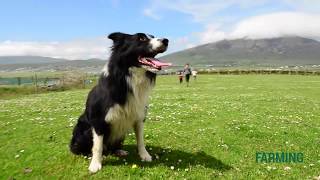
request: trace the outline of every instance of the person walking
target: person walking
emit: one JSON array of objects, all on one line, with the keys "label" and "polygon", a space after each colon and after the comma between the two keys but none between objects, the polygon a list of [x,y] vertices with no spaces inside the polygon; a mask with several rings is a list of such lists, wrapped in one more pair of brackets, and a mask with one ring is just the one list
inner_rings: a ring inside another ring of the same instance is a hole
[{"label": "person walking", "polygon": [[187,88],[189,85],[190,76],[192,73],[191,68],[190,67],[188,63],[187,63],[184,68],[184,72],[183,70],[185,77],[186,82],[187,84]]}]

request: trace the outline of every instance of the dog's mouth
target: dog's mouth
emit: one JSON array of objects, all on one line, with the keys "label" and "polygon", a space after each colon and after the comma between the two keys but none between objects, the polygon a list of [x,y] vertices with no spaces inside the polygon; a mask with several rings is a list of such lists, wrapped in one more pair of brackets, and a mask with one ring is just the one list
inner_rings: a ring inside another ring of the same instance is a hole
[{"label": "dog's mouth", "polygon": [[172,63],[161,62],[161,61],[153,57],[141,57],[141,55],[138,59],[141,66],[142,67],[149,71],[154,72],[154,73],[159,71],[163,68],[161,67],[167,67],[172,65]]}]

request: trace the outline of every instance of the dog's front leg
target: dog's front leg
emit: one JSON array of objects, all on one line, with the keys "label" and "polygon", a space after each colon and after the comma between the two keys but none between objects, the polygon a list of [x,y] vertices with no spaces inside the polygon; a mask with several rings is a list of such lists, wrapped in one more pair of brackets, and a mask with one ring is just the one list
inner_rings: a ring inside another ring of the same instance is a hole
[{"label": "dog's front leg", "polygon": [[89,168],[88,168],[91,173],[94,173],[98,171],[102,168],[102,162],[103,156],[102,158],[103,146],[103,135],[98,135],[94,129],[92,130],[93,136],[93,140],[92,155],[92,159]]},{"label": "dog's front leg", "polygon": [[134,127],[136,138],[137,143],[138,153],[142,161],[152,162],[152,158],[147,151],[145,147],[144,140],[144,130],[143,132],[144,125],[143,121],[137,121]]}]

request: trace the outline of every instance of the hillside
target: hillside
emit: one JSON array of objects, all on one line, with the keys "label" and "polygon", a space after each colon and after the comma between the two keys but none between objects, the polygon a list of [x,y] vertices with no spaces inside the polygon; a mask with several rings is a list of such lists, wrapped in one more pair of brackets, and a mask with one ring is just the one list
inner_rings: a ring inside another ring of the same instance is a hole
[{"label": "hillside", "polygon": [[202,45],[192,48],[167,55],[160,58],[174,63],[176,65],[182,65],[186,63],[189,63],[193,65],[205,65],[224,66],[228,65],[235,66],[272,66],[295,65],[320,65],[320,42],[310,39],[299,37],[281,37],[283,38],[262,39],[254,40],[248,39],[226,40]]},{"label": "hillside", "polygon": [[34,64],[45,63],[49,63],[64,62],[69,60],[58,58],[45,57],[37,56],[0,56],[0,65],[7,64]]},{"label": "hillside", "polygon": [[[33,62],[35,63],[30,63],[2,64],[0,67],[0,71],[8,72],[11,71],[55,71],[76,70],[82,70],[88,72],[100,72],[104,65],[106,64],[106,60],[96,59],[90,59],[88,60],[71,60],[43,62],[39,63]],[[56,60],[54,58],[50,58],[48,59],[52,59]]]}]

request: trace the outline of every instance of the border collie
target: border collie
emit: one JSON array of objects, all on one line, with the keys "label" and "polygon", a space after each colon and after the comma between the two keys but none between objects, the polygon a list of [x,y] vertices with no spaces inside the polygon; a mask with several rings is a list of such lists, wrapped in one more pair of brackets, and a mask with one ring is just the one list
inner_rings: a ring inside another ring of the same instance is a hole
[{"label": "border collie", "polygon": [[155,38],[154,36],[141,33],[131,35],[118,32],[109,35],[108,38],[113,40],[112,52],[108,63],[104,69],[96,86],[90,92],[87,99],[85,111],[79,118],[74,130],[70,145],[70,149],[74,154],[93,155],[88,170],[94,173],[102,168],[102,160],[103,154],[114,153],[119,156],[124,156],[128,153],[121,149],[122,144],[126,134],[130,129],[134,129],[136,137],[138,153],[142,161],[152,161],[152,158],[145,148],[143,131],[144,121],[146,114],[145,110],[150,92],[155,83],[156,73],[163,67],[171,64],[162,62],[154,58],[157,54],[165,52],[168,46],[168,39],[162,38]]}]

